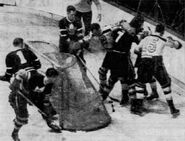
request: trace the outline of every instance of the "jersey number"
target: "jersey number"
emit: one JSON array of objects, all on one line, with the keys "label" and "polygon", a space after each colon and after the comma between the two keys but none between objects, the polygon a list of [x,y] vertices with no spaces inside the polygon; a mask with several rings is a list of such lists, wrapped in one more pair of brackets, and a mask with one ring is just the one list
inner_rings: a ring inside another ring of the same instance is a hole
[{"label": "jersey number", "polygon": [[22,52],[20,51],[18,51],[17,54],[19,56],[21,64],[23,64],[27,62]]},{"label": "jersey number", "polygon": [[115,41],[117,44],[118,42],[124,34],[125,32],[118,31],[118,35]]},{"label": "jersey number", "polygon": [[156,51],[156,44],[159,39],[153,39],[153,40],[147,47],[148,52],[152,53]]}]

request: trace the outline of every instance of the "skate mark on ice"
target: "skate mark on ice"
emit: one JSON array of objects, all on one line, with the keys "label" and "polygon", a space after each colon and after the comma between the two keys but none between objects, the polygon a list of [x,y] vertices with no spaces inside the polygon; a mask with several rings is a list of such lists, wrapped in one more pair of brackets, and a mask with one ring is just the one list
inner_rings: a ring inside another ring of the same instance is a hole
[{"label": "skate mark on ice", "polygon": [[169,111],[167,103],[159,99],[158,100],[150,101],[144,101],[144,106],[149,112],[153,113],[164,114],[168,114],[169,113],[168,109]]}]

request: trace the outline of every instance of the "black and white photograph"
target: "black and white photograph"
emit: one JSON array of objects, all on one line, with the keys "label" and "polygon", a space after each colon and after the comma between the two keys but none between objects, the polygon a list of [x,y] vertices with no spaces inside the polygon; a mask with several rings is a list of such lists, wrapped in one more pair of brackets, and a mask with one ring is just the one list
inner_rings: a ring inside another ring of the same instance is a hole
[{"label": "black and white photograph", "polygon": [[0,0],[0,141],[185,141],[185,0]]}]

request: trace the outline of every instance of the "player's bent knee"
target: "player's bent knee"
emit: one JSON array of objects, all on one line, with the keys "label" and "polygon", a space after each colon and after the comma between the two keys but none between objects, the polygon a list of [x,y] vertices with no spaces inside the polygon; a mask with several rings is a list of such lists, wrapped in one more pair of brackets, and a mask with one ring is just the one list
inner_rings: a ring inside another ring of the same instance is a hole
[{"label": "player's bent knee", "polygon": [[136,93],[144,93],[145,91],[145,87],[147,86],[139,84],[138,84],[137,83],[135,87]]},{"label": "player's bent knee", "polygon": [[165,95],[167,95],[171,93],[171,87],[165,87],[167,88],[163,88],[163,91]]}]

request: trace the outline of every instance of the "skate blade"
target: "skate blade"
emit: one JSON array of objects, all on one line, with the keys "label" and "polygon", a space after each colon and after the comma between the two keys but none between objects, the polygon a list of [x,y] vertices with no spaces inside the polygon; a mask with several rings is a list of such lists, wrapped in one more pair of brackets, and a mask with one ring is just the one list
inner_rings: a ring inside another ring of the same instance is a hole
[{"label": "skate blade", "polygon": [[131,114],[138,115],[136,116],[144,117],[146,113],[135,112],[131,111]]}]

